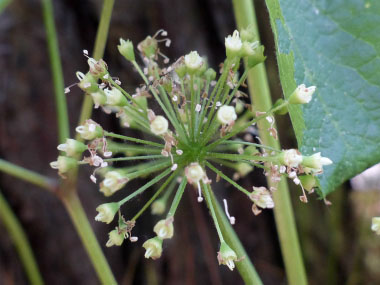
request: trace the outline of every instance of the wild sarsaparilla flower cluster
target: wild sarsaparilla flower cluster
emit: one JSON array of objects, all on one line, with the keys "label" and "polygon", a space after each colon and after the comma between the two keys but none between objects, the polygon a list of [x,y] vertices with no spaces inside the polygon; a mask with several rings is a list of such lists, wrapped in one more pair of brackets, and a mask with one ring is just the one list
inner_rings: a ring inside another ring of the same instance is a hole
[{"label": "wild sarsaparilla flower cluster", "polygon": [[[99,189],[107,197],[123,189],[133,179],[150,178],[146,184],[128,194],[121,201],[105,203],[97,207],[98,214],[94,219],[110,224],[118,214],[118,222],[116,228],[110,232],[107,246],[121,245],[125,239],[136,242],[137,238],[131,232],[141,214],[150,206],[153,214],[162,215],[166,213],[166,217],[158,221],[153,230],[156,235],[143,243],[146,258],[155,259],[161,257],[163,240],[173,238],[175,213],[185,189],[195,188],[198,203],[205,203],[210,210],[220,239],[220,249],[217,255],[218,261],[233,270],[239,258],[233,249],[227,244],[219,227],[213,207],[212,177],[216,175],[216,181],[223,178],[253,202],[252,211],[257,216],[263,209],[276,207],[271,196],[276,187],[254,186],[250,192],[236,182],[258,166],[276,182],[283,176],[290,178],[303,189],[302,201],[307,202],[305,190],[310,191],[317,185],[314,176],[323,172],[323,166],[333,162],[319,153],[304,157],[297,149],[279,150],[238,137],[248,129],[253,128],[259,120],[268,120],[273,126],[267,130],[275,137],[277,132],[273,127],[275,113],[291,104],[307,104],[311,99],[316,87],[298,86],[289,98],[269,110],[262,110],[253,114],[251,106],[242,101],[244,93],[240,89],[244,84],[249,70],[265,60],[264,49],[250,29],[236,31],[225,39],[226,57],[218,72],[208,66],[207,61],[194,50],[171,64],[166,56],[159,49],[160,42],[170,45],[166,31],[160,30],[153,37],[149,36],[136,46],[142,60],[137,64],[134,45],[131,41],[120,39],[119,51],[132,65],[142,78],[143,83],[133,95],[122,89],[120,80],[110,75],[106,62],[88,57],[89,71],[85,73],[77,72],[78,86],[93,99],[95,108],[101,108],[108,114],[115,114],[123,127],[136,129],[147,134],[150,139],[146,140],[110,132],[90,119],[75,129],[86,143],[70,139],[57,147],[65,154],[50,164],[64,177],[70,175],[70,170],[86,163],[95,167],[90,179],[96,184],[100,177]],[[121,207],[156,184],[158,189],[136,215],[127,220],[121,215]],[[114,161],[135,161],[132,166],[115,168],[111,166]],[[224,207],[229,221],[234,225],[235,219],[228,211],[227,202],[224,198]],[[246,69],[242,74],[238,72],[242,59],[246,59]],[[235,173],[231,178],[223,172],[224,168],[231,168]],[[160,111],[154,112],[148,101],[160,106]],[[85,151],[84,158],[79,159]]]}]

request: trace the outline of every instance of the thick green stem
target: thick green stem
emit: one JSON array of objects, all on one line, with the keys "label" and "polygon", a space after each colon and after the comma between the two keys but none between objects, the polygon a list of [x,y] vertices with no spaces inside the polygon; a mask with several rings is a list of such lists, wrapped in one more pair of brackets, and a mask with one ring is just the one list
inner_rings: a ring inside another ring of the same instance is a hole
[{"label": "thick green stem", "polygon": [[[108,32],[111,19],[112,12],[114,4],[114,0],[104,0],[99,26],[97,32],[94,50],[93,55],[94,60],[98,60],[103,57],[104,52],[108,35]],[[78,126],[80,125],[90,118],[92,113],[93,103],[91,96],[84,96],[80,117]],[[80,136],[77,135],[77,139],[81,140]]]},{"label": "thick green stem", "polygon": [[258,285],[263,284],[252,263],[249,257],[239,239],[237,235],[231,225],[218,201],[216,199],[212,191],[210,191],[210,196],[213,207],[215,211],[215,214],[218,220],[220,228],[224,238],[227,243],[236,253],[239,258],[244,257],[240,262],[236,262],[236,266],[242,278],[246,284]]},{"label": "thick green stem", "polygon": [[1,171],[8,174],[35,185],[40,187],[49,191],[54,191],[54,190],[57,186],[55,181],[38,173],[32,171],[19,166],[1,159],[0,160],[0,171]]},{"label": "thick green stem", "polygon": [[[274,194],[275,207],[274,212],[283,257],[289,284],[307,284],[307,279],[298,237],[288,187],[284,178],[282,178],[277,187],[277,191]],[[264,111],[270,109],[272,105],[269,87],[265,68],[264,64],[260,64],[249,71],[248,82],[251,99],[255,106],[256,110]],[[257,35],[258,31],[255,12],[252,0],[233,0],[234,10],[238,28],[245,28],[249,25],[253,25]],[[260,137],[264,144],[276,148],[280,148],[280,144],[266,131],[271,125],[265,120],[261,120],[258,124],[260,130],[262,130]],[[273,183],[268,176],[268,183],[270,187]]]},{"label": "thick green stem", "polygon": [[70,191],[70,189],[65,189],[65,194],[62,198],[64,204],[70,216],[75,228],[78,233],[87,252],[91,260],[95,270],[102,284],[117,284],[112,272],[92,229],[88,219],[79,199],[77,195],[76,191]]},{"label": "thick green stem", "polygon": [[64,91],[64,84],[62,68],[59,52],[59,47],[54,21],[54,13],[52,4],[52,0],[42,0],[43,14],[47,40],[50,61],[52,74],[53,78],[54,90],[56,105],[58,126],[59,142],[64,142],[64,140],[70,136],[69,123],[66,99]]},{"label": "thick green stem", "polygon": [[0,219],[4,225],[9,234],[18,253],[21,261],[25,270],[30,283],[35,285],[44,284],[43,280],[39,271],[38,266],[31,248],[26,235],[23,230],[22,226],[5,199],[0,190]]}]

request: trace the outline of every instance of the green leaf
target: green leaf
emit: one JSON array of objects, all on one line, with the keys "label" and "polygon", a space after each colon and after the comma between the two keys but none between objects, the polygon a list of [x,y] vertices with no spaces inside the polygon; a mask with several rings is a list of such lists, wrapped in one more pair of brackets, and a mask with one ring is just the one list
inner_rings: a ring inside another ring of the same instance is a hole
[{"label": "green leaf", "polygon": [[346,180],[359,173],[380,160],[380,1],[342,0],[304,1],[284,0],[266,0],[270,16],[271,24],[275,37],[278,62],[282,86],[286,99],[298,85],[303,83],[317,86],[317,90],[309,104],[301,106],[291,106],[289,111],[301,153],[308,154],[319,152],[333,160],[334,164],[326,167],[324,174],[319,176],[323,196],[325,196]]}]

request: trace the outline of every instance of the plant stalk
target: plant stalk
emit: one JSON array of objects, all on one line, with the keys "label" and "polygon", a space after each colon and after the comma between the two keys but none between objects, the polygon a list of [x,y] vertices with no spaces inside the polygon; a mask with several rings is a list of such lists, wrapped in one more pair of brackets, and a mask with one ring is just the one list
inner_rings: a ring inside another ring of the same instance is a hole
[{"label": "plant stalk", "polygon": [[66,138],[70,137],[69,121],[68,117],[67,104],[65,95],[64,90],[64,84],[62,68],[60,57],[58,40],[55,26],[54,21],[54,14],[52,2],[51,0],[42,0],[43,15],[47,41],[49,55],[53,80],[54,90],[56,105],[58,128],[58,138],[60,143],[64,142]]},{"label": "plant stalk", "polygon": [[[298,237],[288,186],[286,181],[283,177],[277,186],[277,190],[274,194],[274,198],[275,206],[274,211],[276,224],[286,271],[289,284],[307,284],[307,279]],[[250,70],[248,77],[248,82],[251,100],[255,104],[256,110],[264,111],[269,110],[272,106],[271,97],[265,68],[265,64],[260,64]],[[253,2],[252,0],[233,0],[233,4],[237,25],[240,29],[245,28],[249,25],[253,25],[258,36],[258,30],[256,17]],[[262,131],[260,137],[264,144],[279,149],[281,144],[270,135],[269,132]],[[261,120],[258,124],[260,130],[267,130],[270,126],[266,120]],[[270,178],[267,179],[269,186],[274,186]]]},{"label": "plant stalk", "polygon": [[219,223],[220,229],[226,242],[236,253],[238,258],[245,257],[240,261],[235,263],[238,270],[242,278],[246,284],[259,285],[263,284],[252,263],[249,257],[234,230],[230,224],[229,220],[227,219],[223,210],[219,203],[216,199],[213,192],[209,190],[210,194],[210,199],[212,203],[217,219]]},{"label": "plant stalk", "polygon": [[39,269],[29,242],[25,233],[19,221],[4,197],[0,190],[0,217],[13,242],[25,270],[30,283],[35,285],[44,284],[43,280],[40,273]]}]

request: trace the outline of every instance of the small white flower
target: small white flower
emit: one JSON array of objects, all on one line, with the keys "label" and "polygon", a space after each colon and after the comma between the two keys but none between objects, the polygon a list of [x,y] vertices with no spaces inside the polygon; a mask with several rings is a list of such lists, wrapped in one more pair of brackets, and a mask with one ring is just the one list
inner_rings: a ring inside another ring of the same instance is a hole
[{"label": "small white flower", "polygon": [[217,113],[217,117],[220,123],[221,122],[223,124],[232,124],[237,118],[236,111],[235,113],[235,108],[231,106],[223,105],[225,106],[220,107]]},{"label": "small white flower", "polygon": [[239,53],[242,47],[242,42],[240,38],[239,33],[236,29],[231,37],[231,35],[225,38],[225,45],[227,53],[227,56],[231,55],[232,56],[237,56]]},{"label": "small white flower", "polygon": [[76,133],[77,131],[83,139],[88,140],[92,140],[96,138],[102,137],[103,130],[98,124],[91,120],[87,120],[85,124],[77,127],[76,129]]},{"label": "small white flower", "polygon": [[165,220],[160,220],[154,227],[154,231],[160,239],[169,239],[173,237],[174,231],[173,222],[173,218],[169,218]]},{"label": "small white flower", "polygon": [[202,167],[197,163],[191,163],[190,165],[185,168],[185,174],[189,183],[199,183],[199,182],[205,175],[205,173]]},{"label": "small white flower", "polygon": [[157,116],[151,121],[150,126],[150,128],[153,134],[158,135],[162,135],[166,133],[168,129],[168,122],[166,118],[162,116]]},{"label": "small white flower", "polygon": [[161,257],[162,251],[162,239],[156,237],[148,240],[142,245],[146,250],[144,257],[145,255],[145,258],[159,259],[157,258]]},{"label": "small white flower", "polygon": [[185,56],[185,64],[187,68],[191,71],[195,71],[199,69],[203,64],[203,60],[199,55],[197,51],[193,51],[191,52]]},{"label": "small white flower", "polygon": [[66,142],[63,144],[58,145],[57,149],[61,151],[62,151],[66,152],[67,156],[75,156],[80,154],[87,149],[87,146],[81,142],[73,139],[66,139]]},{"label": "small white flower", "polygon": [[73,158],[64,156],[58,156],[58,157],[57,161],[51,162],[50,165],[53,169],[57,169],[60,174],[62,174],[68,172],[68,171],[77,167],[77,160]]},{"label": "small white flower", "polygon": [[372,220],[371,230],[375,232],[378,235],[380,235],[380,217],[373,217]]},{"label": "small white flower", "polygon": [[128,104],[128,102],[125,96],[116,88],[112,88],[111,90],[107,89],[104,90],[107,99],[106,104],[110,106],[117,106],[122,107]]},{"label": "small white flower", "polygon": [[119,231],[118,227],[110,232],[109,233],[109,239],[106,244],[107,247],[110,247],[114,245],[119,246],[123,243],[124,239],[128,237],[128,234],[120,231]]},{"label": "small white flower", "polygon": [[227,266],[232,271],[235,267],[235,262],[238,260],[236,252],[233,250],[223,241],[221,244],[220,249],[218,253],[217,257],[219,264],[223,264]]},{"label": "small white flower", "polygon": [[128,178],[122,175],[120,172],[116,171],[110,171],[106,173],[105,178],[103,181],[103,185],[107,188],[113,193],[119,190],[124,187],[128,180]]},{"label": "small white flower", "polygon": [[290,150],[285,150],[282,155],[282,160],[281,162],[288,167],[297,168],[300,163],[301,163],[303,158],[299,151],[295,149],[288,149]]},{"label": "small white flower", "polygon": [[289,98],[289,103],[294,104],[306,104],[310,102],[314,93],[316,89],[316,87],[314,86],[306,87],[306,85],[304,84],[300,84],[302,85],[299,85]]},{"label": "small white flower", "polygon": [[95,218],[96,221],[99,221],[104,222],[108,224],[112,222],[114,218],[115,215],[119,209],[119,207],[118,203],[105,203],[107,204],[103,204],[97,207],[96,210],[98,213],[98,214]]},{"label": "small white flower", "polygon": [[250,196],[251,200],[258,206],[261,208],[265,209],[266,208],[274,208],[274,202],[271,195],[270,191],[268,190],[264,187],[253,187],[253,191]]},{"label": "small white flower", "polygon": [[320,152],[319,152],[309,156],[304,156],[302,162],[302,164],[306,173],[322,173],[323,171],[323,166],[332,164],[334,162],[333,161],[326,157],[322,157]]}]

